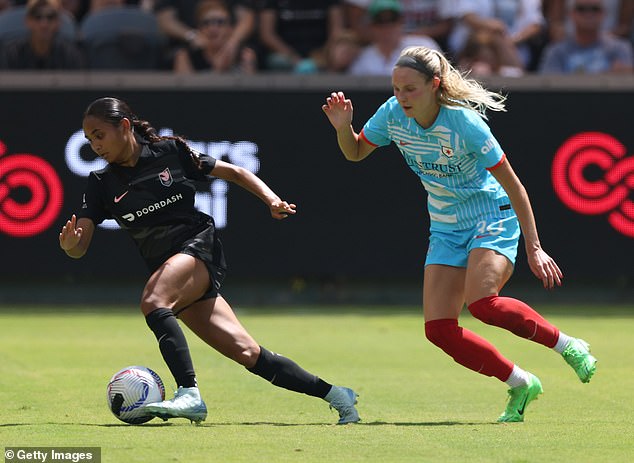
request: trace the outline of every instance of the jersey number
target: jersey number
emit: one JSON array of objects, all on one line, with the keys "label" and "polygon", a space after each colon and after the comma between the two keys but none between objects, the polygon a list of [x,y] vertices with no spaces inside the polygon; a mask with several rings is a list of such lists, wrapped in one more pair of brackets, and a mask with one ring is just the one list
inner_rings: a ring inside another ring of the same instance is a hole
[{"label": "jersey number", "polygon": [[494,236],[502,233],[507,229],[502,225],[503,221],[501,220],[489,224],[485,221],[481,221],[477,223],[476,227],[479,235],[492,235]]}]

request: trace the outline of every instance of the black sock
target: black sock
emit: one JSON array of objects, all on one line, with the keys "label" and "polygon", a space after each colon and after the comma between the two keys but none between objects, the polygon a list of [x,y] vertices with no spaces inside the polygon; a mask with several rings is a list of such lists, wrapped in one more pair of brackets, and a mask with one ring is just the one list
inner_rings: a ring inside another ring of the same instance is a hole
[{"label": "black sock", "polygon": [[196,386],[196,381],[194,369],[186,339],[182,330],[177,320],[174,316],[172,310],[165,308],[159,308],[146,316],[146,322],[155,335],[158,341],[160,350],[164,360],[171,372],[178,386],[187,387],[191,387]]},{"label": "black sock", "polygon": [[281,355],[271,352],[260,346],[261,352],[254,367],[247,370],[265,379],[275,385],[286,389],[316,397],[323,398],[327,395],[330,390],[332,385],[313,375],[303,369],[293,361]]}]

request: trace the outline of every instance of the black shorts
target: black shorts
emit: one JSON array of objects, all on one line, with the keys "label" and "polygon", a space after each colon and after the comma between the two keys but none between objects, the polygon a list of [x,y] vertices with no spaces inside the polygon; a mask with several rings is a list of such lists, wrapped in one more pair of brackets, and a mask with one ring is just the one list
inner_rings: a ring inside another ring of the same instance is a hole
[{"label": "black shorts", "polygon": [[208,269],[210,280],[210,286],[208,291],[198,300],[214,298],[218,296],[220,287],[226,276],[227,268],[225,257],[221,241],[217,235],[213,224],[183,243],[178,252],[192,256],[202,261]]}]

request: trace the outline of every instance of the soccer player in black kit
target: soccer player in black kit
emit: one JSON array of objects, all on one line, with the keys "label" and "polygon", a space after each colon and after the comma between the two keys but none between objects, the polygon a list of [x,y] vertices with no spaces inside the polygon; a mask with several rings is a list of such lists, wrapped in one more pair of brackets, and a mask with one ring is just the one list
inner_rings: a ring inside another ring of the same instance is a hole
[{"label": "soccer player in black kit", "polygon": [[64,224],[59,237],[60,246],[70,257],[80,258],[87,252],[96,225],[112,217],[134,240],[151,273],[142,295],[141,310],[158,341],[160,351],[178,386],[173,399],[147,405],[146,410],[153,415],[164,419],[182,417],[198,423],[206,419],[207,409],[198,389],[195,372],[186,339],[176,317],[183,321],[194,333],[217,351],[277,386],[323,399],[339,412],[339,425],[360,421],[355,405],[358,395],[349,388],[332,385],[304,370],[294,362],[259,345],[242,326],[230,306],[218,292],[226,273],[226,267],[222,246],[215,229],[213,218],[194,208],[195,181],[216,177],[233,182],[257,196],[269,207],[273,218],[283,219],[295,213],[295,205],[282,200],[260,179],[248,170],[193,151],[181,137],[161,137],[147,121],[140,120],[123,100],[107,97],[95,100],[84,112],[83,130],[94,152],[109,163],[105,168],[90,174],[80,211]]}]

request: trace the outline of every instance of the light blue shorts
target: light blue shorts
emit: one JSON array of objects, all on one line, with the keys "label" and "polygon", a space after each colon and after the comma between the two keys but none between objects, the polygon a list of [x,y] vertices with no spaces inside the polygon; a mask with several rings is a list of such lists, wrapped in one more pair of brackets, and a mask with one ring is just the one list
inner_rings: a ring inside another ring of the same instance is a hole
[{"label": "light blue shorts", "polygon": [[516,216],[503,218],[493,218],[480,222],[472,229],[445,231],[433,231],[429,239],[429,245],[425,265],[436,264],[441,264],[458,267],[466,267],[470,251],[477,248],[491,249],[504,256],[514,265],[516,257],[520,233],[519,223]]}]

